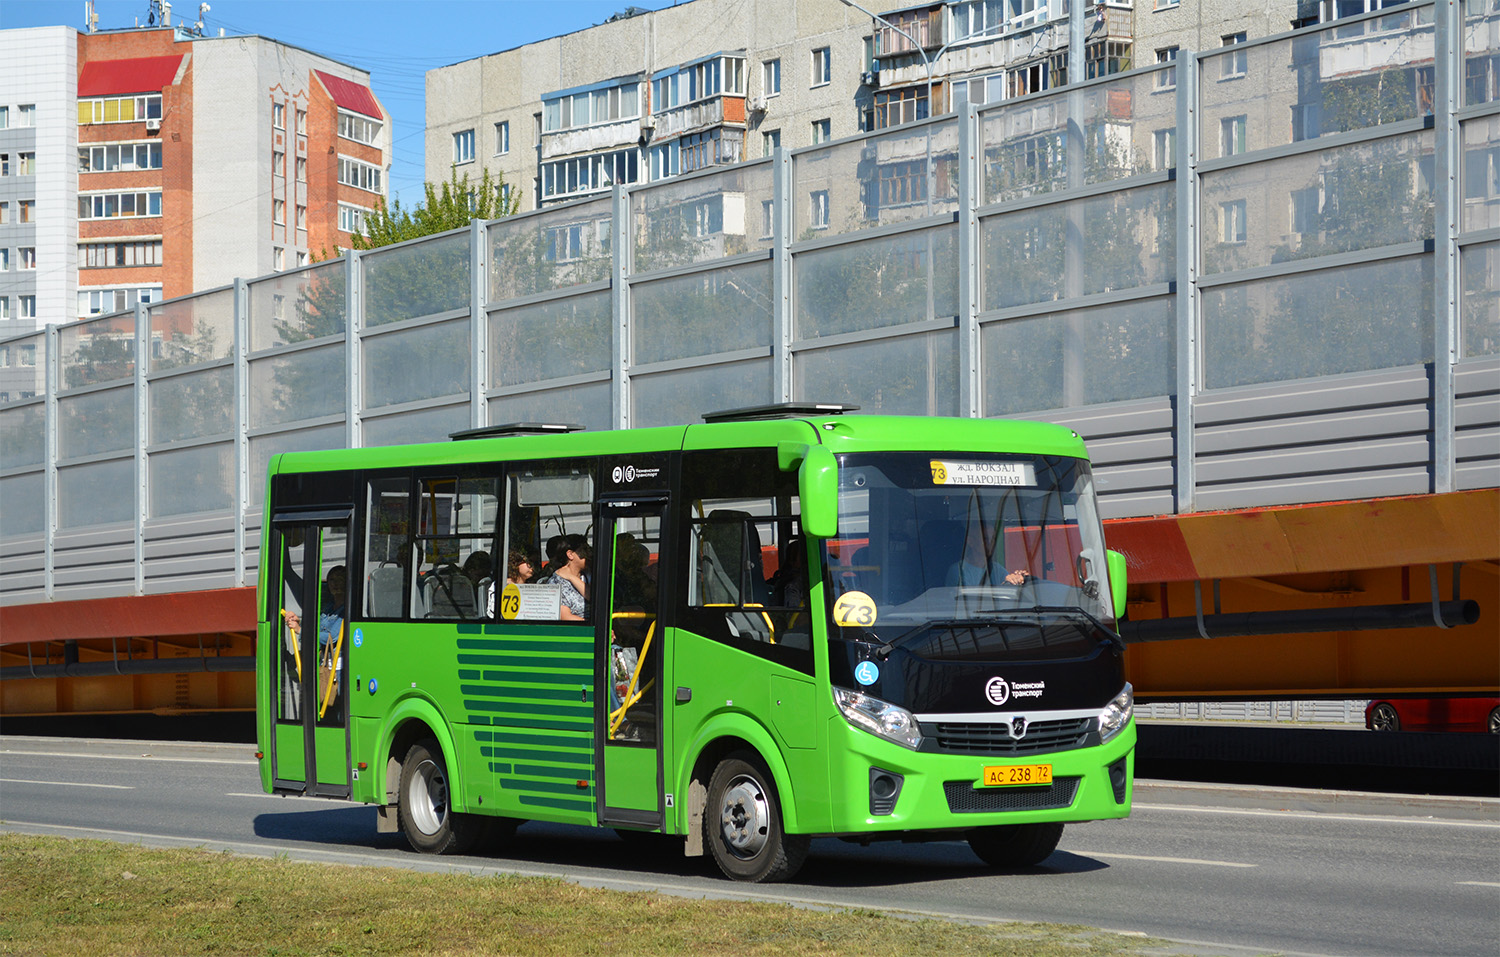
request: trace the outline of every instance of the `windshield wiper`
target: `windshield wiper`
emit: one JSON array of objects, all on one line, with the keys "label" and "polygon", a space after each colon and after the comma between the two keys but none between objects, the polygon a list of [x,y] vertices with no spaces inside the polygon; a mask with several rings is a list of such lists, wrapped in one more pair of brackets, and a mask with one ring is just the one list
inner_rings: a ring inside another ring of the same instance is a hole
[{"label": "windshield wiper", "polygon": [[[1003,614],[990,617],[977,619],[971,618],[931,619],[920,623],[902,633],[895,638],[880,645],[875,653],[883,658],[888,657],[891,651],[905,643],[908,639],[923,631],[942,628],[966,628],[991,627],[999,624],[1016,623],[1015,619]],[[880,636],[873,636],[878,640]]]},{"label": "windshield wiper", "polygon": [[1042,606],[1038,605],[1028,610],[1041,614],[1074,614],[1082,616],[1097,629],[1105,633],[1113,643],[1123,650],[1124,644],[1116,630],[1111,628],[1101,620],[1081,606],[1074,605]]}]

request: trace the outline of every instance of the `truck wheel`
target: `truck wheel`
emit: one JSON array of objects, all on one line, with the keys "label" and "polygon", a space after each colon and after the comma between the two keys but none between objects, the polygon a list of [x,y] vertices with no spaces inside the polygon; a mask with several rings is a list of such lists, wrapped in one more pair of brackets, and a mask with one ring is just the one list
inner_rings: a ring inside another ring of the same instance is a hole
[{"label": "truck wheel", "polygon": [[749,882],[785,881],[794,876],[804,863],[810,844],[809,836],[785,833],[772,777],[755,754],[738,752],[725,758],[715,769],[709,784],[703,821],[704,841],[723,873],[732,879]]}]

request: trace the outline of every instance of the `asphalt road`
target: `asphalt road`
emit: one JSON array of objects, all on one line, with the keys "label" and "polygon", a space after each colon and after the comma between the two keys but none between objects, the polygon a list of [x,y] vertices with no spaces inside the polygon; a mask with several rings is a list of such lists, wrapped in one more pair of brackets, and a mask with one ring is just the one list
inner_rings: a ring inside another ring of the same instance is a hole
[{"label": "asphalt road", "polygon": [[254,854],[434,870],[497,871],[563,877],[593,886],[877,909],[977,920],[1037,920],[1143,933],[1186,943],[1183,952],[1355,955],[1493,955],[1500,940],[1500,800],[1480,798],[1429,798],[1138,781],[1134,816],[1128,820],[1069,826],[1058,851],[1039,867],[1019,873],[990,873],[962,843],[855,845],[820,839],[795,884],[744,886],[721,879],[709,860],[680,857],[680,843],[665,841],[659,853],[620,840],[609,831],[527,824],[504,851],[482,858],[435,858],[413,854],[399,835],[376,835],[373,808],[338,802],[260,794],[252,746],[0,737],[0,827],[11,831],[110,838],[154,846],[203,845]]}]

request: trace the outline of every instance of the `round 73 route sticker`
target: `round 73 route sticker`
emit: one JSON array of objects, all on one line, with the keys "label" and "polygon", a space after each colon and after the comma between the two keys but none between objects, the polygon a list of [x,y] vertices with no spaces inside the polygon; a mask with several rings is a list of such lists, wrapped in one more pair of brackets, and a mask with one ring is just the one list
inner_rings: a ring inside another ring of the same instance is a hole
[{"label": "round 73 route sticker", "polygon": [[868,594],[861,591],[850,591],[839,597],[835,602],[833,612],[835,624],[841,627],[870,627],[874,625],[877,617],[876,603]]}]

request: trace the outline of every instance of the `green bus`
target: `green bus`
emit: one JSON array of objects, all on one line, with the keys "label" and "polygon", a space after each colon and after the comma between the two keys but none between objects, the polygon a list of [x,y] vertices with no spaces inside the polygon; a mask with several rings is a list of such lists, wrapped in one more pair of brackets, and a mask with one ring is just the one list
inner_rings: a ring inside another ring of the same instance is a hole
[{"label": "green bus", "polygon": [[419,851],[465,853],[532,820],[680,836],[688,856],[711,854],[726,876],[751,882],[792,878],[818,835],[854,840],[964,840],[992,867],[1033,866],[1054,851],[1065,823],[1127,817],[1131,804],[1135,724],[1116,625],[1125,597],[1125,558],[1105,549],[1086,447],[1074,431],[1038,422],[851,415],[852,407],[785,404],[705,415],[703,424],[591,433],[568,426],[526,423],[458,433],[442,444],[278,454],[270,461],[259,577],[257,723],[262,785],[267,792],[345,798],[378,806],[376,830],[402,833]]}]

